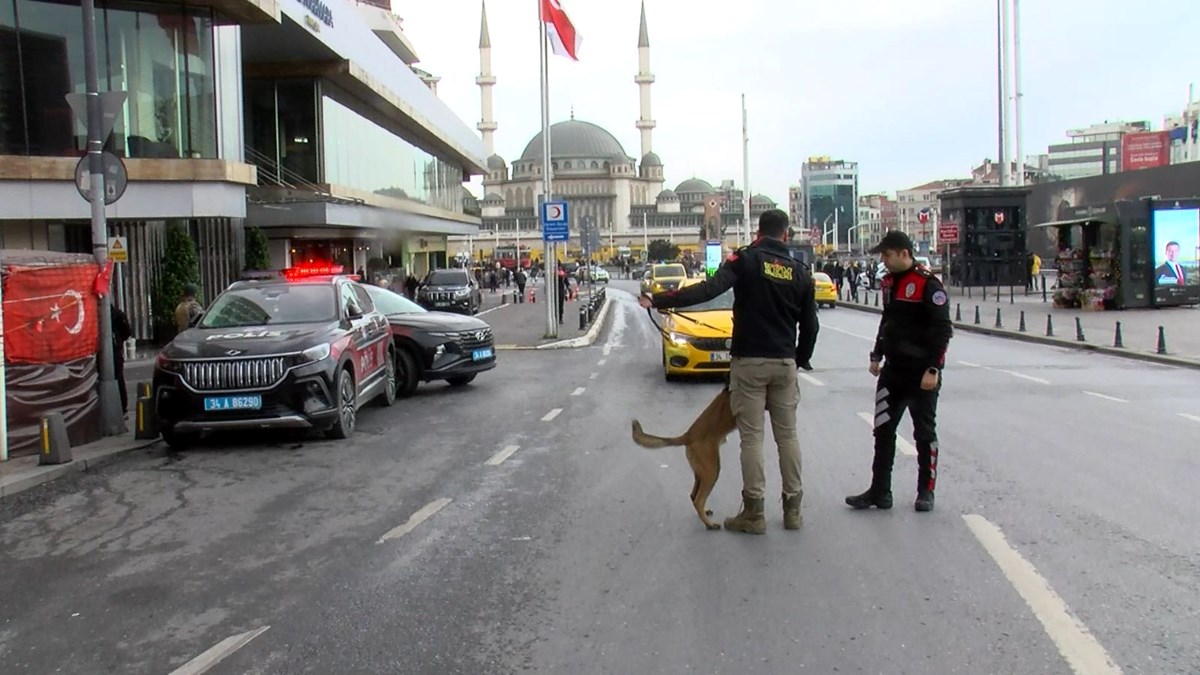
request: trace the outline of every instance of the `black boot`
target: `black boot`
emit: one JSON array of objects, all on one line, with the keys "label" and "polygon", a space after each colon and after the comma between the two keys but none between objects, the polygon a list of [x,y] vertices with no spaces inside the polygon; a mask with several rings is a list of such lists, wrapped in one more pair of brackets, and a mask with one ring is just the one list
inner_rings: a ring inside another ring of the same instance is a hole
[{"label": "black boot", "polygon": [[935,499],[933,491],[924,490],[919,491],[914,506],[916,511],[921,512],[928,512],[934,510]]},{"label": "black boot", "polygon": [[878,490],[873,488],[861,494],[848,496],[845,499],[846,504],[855,509],[866,509],[872,506],[882,510],[890,509],[893,505],[893,497],[890,490]]}]

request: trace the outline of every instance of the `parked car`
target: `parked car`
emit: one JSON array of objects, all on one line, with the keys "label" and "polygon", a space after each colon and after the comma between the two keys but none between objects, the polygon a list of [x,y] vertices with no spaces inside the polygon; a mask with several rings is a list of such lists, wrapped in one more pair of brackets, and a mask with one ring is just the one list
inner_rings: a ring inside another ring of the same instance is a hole
[{"label": "parked car", "polygon": [[430,272],[420,284],[417,294],[417,302],[426,309],[439,311],[456,312],[473,315],[479,312],[482,304],[482,292],[475,280],[465,269],[438,269]]},{"label": "parked car", "polygon": [[157,357],[153,379],[155,411],[164,441],[175,449],[192,444],[203,432],[251,429],[322,429],[332,438],[347,439],[355,430],[358,408],[374,399],[391,406],[396,397],[395,359],[387,319],[376,309],[365,287],[344,276],[306,276],[299,274],[285,280],[236,282],[218,296],[194,326],[179,334]]},{"label": "parked car", "polygon": [[413,393],[420,382],[444,380],[452,386],[463,386],[473,381],[478,373],[495,368],[496,358],[491,327],[483,319],[444,312],[430,312],[407,298],[383,288],[366,286],[367,291],[378,311],[385,315],[391,329],[395,364],[396,388],[397,396],[406,397]]}]

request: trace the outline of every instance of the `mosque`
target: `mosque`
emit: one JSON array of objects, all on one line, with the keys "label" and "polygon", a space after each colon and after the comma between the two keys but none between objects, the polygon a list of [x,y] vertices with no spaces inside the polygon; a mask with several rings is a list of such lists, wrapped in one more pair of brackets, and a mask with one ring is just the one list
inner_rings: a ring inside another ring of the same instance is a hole
[{"label": "mosque", "polygon": [[[564,255],[571,257],[579,256],[581,227],[590,224],[598,230],[600,243],[599,257],[608,258],[626,251],[637,257],[647,240],[668,239],[685,250],[698,251],[703,227],[719,221],[727,247],[738,243],[743,221],[743,192],[728,179],[717,186],[692,176],[671,189],[665,187],[664,163],[653,150],[652,133],[656,125],[651,115],[651,86],[656,79],[650,70],[650,43],[643,1],[638,38],[639,70],[634,80],[640,91],[640,116],[635,125],[640,135],[640,160],[629,155],[618,139],[604,128],[574,117],[551,125],[552,196],[568,201],[571,237]],[[465,210],[481,214],[480,237],[470,242],[464,239],[451,245],[487,257],[496,246],[514,252],[518,238],[523,252],[532,247],[534,259],[538,258],[542,239],[535,209],[542,191],[543,139],[540,131],[511,164],[494,152],[494,140],[499,124],[494,120],[492,90],[497,80],[491,69],[491,43],[485,6],[481,15],[480,56],[481,121],[477,126],[484,140],[488,171],[482,183],[485,196],[478,201],[464,189]],[[777,204],[763,194],[751,197],[751,220]]]}]

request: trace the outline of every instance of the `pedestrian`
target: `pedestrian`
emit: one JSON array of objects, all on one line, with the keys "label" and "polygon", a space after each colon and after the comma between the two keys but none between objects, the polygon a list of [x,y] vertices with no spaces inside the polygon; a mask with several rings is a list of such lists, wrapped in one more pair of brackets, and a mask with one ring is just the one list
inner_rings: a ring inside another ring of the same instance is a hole
[{"label": "pedestrian", "polygon": [[409,298],[415,301],[419,284],[418,279],[412,274],[410,272],[405,281],[405,289]]},{"label": "pedestrian", "polygon": [[518,268],[514,276],[514,279],[517,286],[518,294],[518,303],[525,303],[525,289],[527,278],[523,269]]},{"label": "pedestrian", "polygon": [[110,309],[113,343],[113,356],[114,372],[119,390],[123,414],[128,412],[128,393],[124,373],[125,356],[124,351],[124,345],[133,335],[132,327],[127,316],[115,303],[110,301]]},{"label": "pedestrian", "polygon": [[846,497],[846,503],[856,509],[875,507],[886,510],[892,506],[891,475],[896,447],[896,430],[906,408],[911,413],[918,455],[918,472],[916,510],[924,512],[933,510],[939,448],[936,433],[936,409],[947,347],[953,331],[948,305],[948,297],[941,281],[927,269],[914,265],[912,240],[901,231],[888,231],[871,253],[878,253],[888,271],[882,282],[884,306],[876,341],[870,355],[869,373],[878,378],[875,396],[874,437],[874,455],[871,486],[865,493]]},{"label": "pedestrian", "polygon": [[571,293],[570,278],[566,273],[564,269],[560,267],[558,270],[558,296],[557,300],[558,318],[559,325],[563,324],[566,298]]},{"label": "pedestrian", "polygon": [[186,331],[191,325],[193,321],[203,313],[203,307],[197,299],[198,287],[194,284],[189,283],[184,285],[183,297],[175,309],[174,316],[178,334]]},{"label": "pedestrian", "polygon": [[701,283],[639,299],[642,308],[686,307],[710,300],[733,288],[734,294],[734,318],[729,379],[730,403],[741,438],[742,493],[743,505],[739,514],[724,521],[725,529],[762,535],[766,530],[764,507],[765,478],[763,453],[764,411],[769,411],[773,435],[778,448],[782,482],[782,495],[785,529],[794,530],[801,526],[802,479],[800,450],[796,429],[796,416],[799,399],[797,368],[812,369],[810,362],[819,329],[812,277],[807,266],[791,257],[785,242],[788,228],[788,215],[777,208],[761,213],[756,241],[732,253],[712,277]]}]

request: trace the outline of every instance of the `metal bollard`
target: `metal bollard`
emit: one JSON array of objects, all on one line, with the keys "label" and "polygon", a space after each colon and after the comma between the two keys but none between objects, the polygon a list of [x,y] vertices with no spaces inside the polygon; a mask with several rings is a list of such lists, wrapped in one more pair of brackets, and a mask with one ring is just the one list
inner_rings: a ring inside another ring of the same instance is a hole
[{"label": "metal bollard", "polygon": [[139,381],[135,387],[135,398],[148,397],[153,397],[152,382],[148,381]]},{"label": "metal bollard", "polygon": [[1018,328],[1019,332],[1026,332],[1027,330],[1025,315],[1025,313],[1022,309],[1019,316],[1019,326]]},{"label": "metal bollard", "polygon": [[1165,331],[1163,326],[1158,326],[1158,337],[1156,351],[1157,354],[1163,355],[1167,354],[1167,348],[1165,338]]},{"label": "metal bollard", "polygon": [[64,464],[73,461],[72,451],[64,417],[61,413],[55,412],[45,415],[41,420],[41,452],[39,459],[39,465],[58,464]]},{"label": "metal bollard", "polygon": [[975,308],[974,325],[981,325],[980,309],[979,305],[976,305]]},{"label": "metal bollard", "polygon": [[1042,296],[1042,301],[1043,303],[1047,302],[1047,296],[1046,283],[1045,276],[1042,276],[1042,286],[1041,290]]},{"label": "metal bollard", "polygon": [[579,308],[579,328],[581,331],[585,329],[587,325],[587,308],[588,307],[584,306]]},{"label": "metal bollard", "polygon": [[955,321],[958,322],[962,321],[961,309],[961,305],[958,303],[956,303],[955,316]]},{"label": "metal bollard", "polygon": [[1115,321],[1115,328],[1113,348],[1124,348],[1123,339],[1121,325],[1121,321]]},{"label": "metal bollard", "polygon": [[501,298],[500,296],[501,304],[502,305],[507,305],[508,301],[508,297],[506,293],[501,293]]},{"label": "metal bollard", "polygon": [[1080,319],[1079,317],[1075,317],[1076,333],[1076,341],[1080,342],[1084,342],[1085,338]]},{"label": "metal bollard", "polygon": [[141,396],[136,400],[135,419],[135,440],[152,440],[157,438],[160,434],[157,424],[157,418],[154,412],[154,399],[149,396]]},{"label": "metal bollard", "polygon": [[1015,303],[1014,292],[1014,288],[1010,285],[1010,305]]},{"label": "metal bollard", "polygon": [[1052,314],[1047,314],[1046,335],[1048,337],[1054,337],[1054,333],[1052,319]]},{"label": "metal bollard", "polygon": [[996,311],[996,315],[995,328],[1003,328],[1002,319],[1001,309],[997,307]]},{"label": "metal bollard", "polygon": [[875,295],[875,299],[874,306],[879,308],[880,304],[880,298],[881,292],[876,292]]}]

